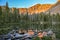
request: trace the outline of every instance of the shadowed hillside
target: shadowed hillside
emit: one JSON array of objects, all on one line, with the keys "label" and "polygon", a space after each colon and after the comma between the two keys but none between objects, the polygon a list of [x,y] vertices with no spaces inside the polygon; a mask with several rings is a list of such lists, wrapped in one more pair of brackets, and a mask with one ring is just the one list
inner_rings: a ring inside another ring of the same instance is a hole
[{"label": "shadowed hillside", "polygon": [[56,13],[60,13],[60,1],[57,2],[57,3],[52,6],[53,7],[49,9],[51,10],[47,10],[50,11],[51,14]]}]

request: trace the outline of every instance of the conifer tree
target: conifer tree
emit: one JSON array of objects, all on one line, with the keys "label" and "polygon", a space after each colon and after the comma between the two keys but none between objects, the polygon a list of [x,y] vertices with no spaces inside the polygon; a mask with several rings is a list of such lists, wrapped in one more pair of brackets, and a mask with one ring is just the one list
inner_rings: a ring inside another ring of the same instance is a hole
[{"label": "conifer tree", "polygon": [[2,9],[0,5],[0,16],[2,13]]}]

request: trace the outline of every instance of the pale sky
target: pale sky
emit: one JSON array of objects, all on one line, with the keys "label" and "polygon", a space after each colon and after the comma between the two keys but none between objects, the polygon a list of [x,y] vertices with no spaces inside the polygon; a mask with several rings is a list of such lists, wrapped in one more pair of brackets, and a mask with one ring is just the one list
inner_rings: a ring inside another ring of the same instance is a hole
[{"label": "pale sky", "polygon": [[23,8],[27,8],[32,6],[36,4],[53,4],[57,2],[57,0],[0,0],[0,6],[2,6],[6,4],[7,1],[9,5],[9,7],[10,7]]}]

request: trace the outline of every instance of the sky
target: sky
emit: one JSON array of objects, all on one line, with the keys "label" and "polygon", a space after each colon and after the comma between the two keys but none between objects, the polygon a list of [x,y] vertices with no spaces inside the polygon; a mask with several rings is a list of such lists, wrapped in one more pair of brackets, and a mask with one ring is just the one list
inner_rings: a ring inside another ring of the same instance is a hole
[{"label": "sky", "polygon": [[0,6],[2,6],[6,5],[6,3],[7,1],[10,8],[12,7],[21,8],[27,8],[32,6],[36,4],[53,4],[57,2],[57,0],[0,0]]}]

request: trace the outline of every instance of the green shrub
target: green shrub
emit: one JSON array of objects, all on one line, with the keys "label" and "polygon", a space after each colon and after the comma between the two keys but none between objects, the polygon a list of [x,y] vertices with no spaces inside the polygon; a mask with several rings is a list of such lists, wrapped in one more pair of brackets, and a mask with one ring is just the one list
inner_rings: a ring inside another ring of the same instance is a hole
[{"label": "green shrub", "polygon": [[49,36],[46,36],[41,39],[43,40],[51,40],[53,39]]},{"label": "green shrub", "polygon": [[38,37],[34,38],[31,40],[40,40],[40,38]]}]

